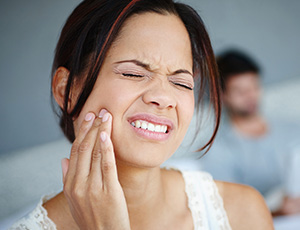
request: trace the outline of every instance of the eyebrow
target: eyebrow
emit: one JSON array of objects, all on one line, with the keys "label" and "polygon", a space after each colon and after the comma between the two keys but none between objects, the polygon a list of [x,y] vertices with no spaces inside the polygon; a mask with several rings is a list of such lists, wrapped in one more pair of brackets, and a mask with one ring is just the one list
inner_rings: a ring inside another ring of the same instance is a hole
[{"label": "eyebrow", "polygon": [[148,70],[150,70],[150,65],[134,59],[130,60],[126,60],[117,62],[115,64],[127,63],[130,62],[136,64],[138,66],[140,66]]},{"label": "eyebrow", "polygon": [[[129,62],[133,63],[138,66],[145,68],[145,69],[150,71],[151,70],[150,65],[142,62],[135,59],[131,59],[133,60],[127,60],[116,62],[115,64],[127,63]],[[182,73],[188,74],[192,76],[193,78],[193,74],[187,70],[185,69],[179,69],[177,70],[170,75],[174,75]]]},{"label": "eyebrow", "polygon": [[176,70],[173,74],[177,74],[184,73],[191,75],[193,78],[193,74],[188,71],[189,70],[183,69],[178,69],[180,70]]}]

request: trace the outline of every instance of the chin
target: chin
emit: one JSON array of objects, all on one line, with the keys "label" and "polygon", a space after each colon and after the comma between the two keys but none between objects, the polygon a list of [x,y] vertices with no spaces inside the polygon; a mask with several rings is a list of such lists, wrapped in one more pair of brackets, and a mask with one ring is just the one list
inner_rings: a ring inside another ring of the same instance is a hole
[{"label": "chin", "polygon": [[114,149],[116,157],[117,164],[124,165],[133,166],[136,168],[151,168],[158,167],[162,164],[175,152],[177,148],[177,144],[180,140],[177,135],[176,137],[172,135],[166,141],[149,140],[145,138],[142,138],[137,135],[133,135],[129,132],[124,137],[123,132],[115,132],[112,136],[112,140],[114,144]]},{"label": "chin", "polygon": [[158,167],[168,159],[172,154],[173,153],[167,153],[167,151],[165,150],[153,148],[148,148],[148,150],[145,149],[147,148],[141,148],[141,150],[135,149],[130,148],[125,151],[120,151],[117,147],[115,151],[117,164],[125,165],[130,166],[137,168],[153,168]]}]

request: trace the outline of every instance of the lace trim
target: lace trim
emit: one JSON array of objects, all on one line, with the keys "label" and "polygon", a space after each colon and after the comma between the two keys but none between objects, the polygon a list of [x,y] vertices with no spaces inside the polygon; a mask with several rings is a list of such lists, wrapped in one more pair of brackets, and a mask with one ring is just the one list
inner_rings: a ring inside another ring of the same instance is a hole
[{"label": "lace trim", "polygon": [[[191,211],[195,230],[199,230],[216,229],[211,227],[212,223],[218,226],[218,229],[223,230],[231,230],[231,229],[226,212],[224,208],[223,201],[218,191],[218,189],[210,174],[203,172],[197,172],[188,171],[184,172],[181,172],[185,182],[185,189],[188,199],[188,206]],[[56,194],[48,196],[44,196],[40,201],[35,209],[29,214],[14,224],[9,230],[57,230],[55,223],[48,217],[47,210],[42,205]]]},{"label": "lace trim", "polygon": [[50,195],[48,196],[44,196],[40,201],[35,209],[29,214],[23,218],[21,219],[8,229],[11,230],[42,230],[40,229],[47,230],[55,230],[57,229],[55,224],[48,216],[47,210],[42,206],[47,200],[51,199],[54,195]]},{"label": "lace trim", "polygon": [[231,226],[230,226],[227,214],[224,208],[224,205],[223,200],[219,193],[217,185],[215,184],[211,175],[209,174],[207,174],[208,178],[207,183],[208,181],[211,186],[212,187],[207,186],[207,189],[211,191],[210,195],[210,199],[216,212],[216,217],[218,221],[221,230],[231,230]]},{"label": "lace trim", "polygon": [[226,212],[224,208],[223,201],[220,195],[217,187],[212,178],[210,174],[203,172],[193,172],[189,171],[187,172],[182,172],[186,185],[186,191],[188,198],[188,205],[191,211],[193,217],[194,225],[194,230],[216,229],[212,227],[217,227],[221,230],[231,230],[231,229]]},{"label": "lace trim", "polygon": [[185,183],[185,191],[187,195],[188,199],[188,206],[191,212],[193,220],[194,228],[196,230],[205,229],[204,222],[203,223],[204,218],[203,215],[205,214],[203,205],[203,201],[202,196],[199,195],[199,192],[196,187],[193,178],[194,177],[187,174],[190,174],[186,172],[182,172],[182,175],[184,179]]}]

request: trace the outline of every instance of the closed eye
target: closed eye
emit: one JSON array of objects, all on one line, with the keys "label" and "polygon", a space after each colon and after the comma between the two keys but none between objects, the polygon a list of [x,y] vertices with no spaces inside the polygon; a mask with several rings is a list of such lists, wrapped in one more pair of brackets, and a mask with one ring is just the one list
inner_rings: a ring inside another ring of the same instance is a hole
[{"label": "closed eye", "polygon": [[128,77],[133,77],[140,78],[145,76],[137,74],[126,73],[122,73],[123,76]]},{"label": "closed eye", "polygon": [[184,84],[173,82],[172,81],[173,84],[187,89],[189,90],[193,90],[193,88]]}]

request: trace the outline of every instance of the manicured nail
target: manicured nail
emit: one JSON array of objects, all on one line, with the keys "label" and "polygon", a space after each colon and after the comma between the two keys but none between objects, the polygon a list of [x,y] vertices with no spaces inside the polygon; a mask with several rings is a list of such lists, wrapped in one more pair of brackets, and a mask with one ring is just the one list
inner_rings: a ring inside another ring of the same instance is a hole
[{"label": "manicured nail", "polygon": [[99,117],[102,118],[103,117],[106,112],[107,114],[107,110],[105,109],[101,109],[100,114],[99,112]]},{"label": "manicured nail", "polygon": [[100,135],[100,139],[101,137],[102,142],[106,142],[105,141],[107,138],[107,136],[105,132],[101,132]]},{"label": "manicured nail", "polygon": [[92,113],[87,113],[85,117],[85,121],[90,121],[94,118],[94,114]]},{"label": "manicured nail", "polygon": [[109,113],[105,113],[102,119],[102,122],[106,122],[107,121],[109,117]]}]

